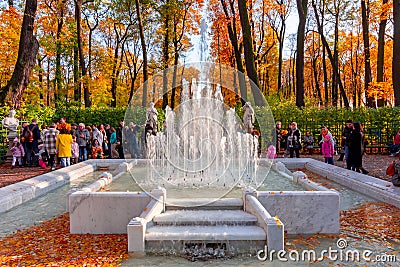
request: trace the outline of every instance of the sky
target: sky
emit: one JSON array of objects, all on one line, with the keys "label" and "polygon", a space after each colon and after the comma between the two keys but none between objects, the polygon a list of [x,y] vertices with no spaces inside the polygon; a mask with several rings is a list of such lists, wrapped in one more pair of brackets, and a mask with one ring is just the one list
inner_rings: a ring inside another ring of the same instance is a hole
[{"label": "sky", "polygon": [[[287,21],[286,36],[284,44],[284,58],[290,57],[291,51],[290,45],[289,36],[297,33],[298,21],[298,16],[294,9],[291,13]],[[193,35],[190,37],[193,47],[184,55],[186,56],[185,63],[192,62],[196,62],[200,61],[200,35]],[[210,30],[211,22],[208,20],[206,20],[208,27],[208,34],[205,36],[209,47],[211,43],[211,28]],[[206,14],[207,10],[206,7],[203,11],[203,18],[207,18]]]}]

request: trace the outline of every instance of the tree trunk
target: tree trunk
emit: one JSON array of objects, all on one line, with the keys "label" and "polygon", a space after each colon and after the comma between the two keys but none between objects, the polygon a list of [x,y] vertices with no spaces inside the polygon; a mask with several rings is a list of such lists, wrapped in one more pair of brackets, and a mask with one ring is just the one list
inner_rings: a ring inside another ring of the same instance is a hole
[{"label": "tree trunk", "polygon": [[[130,65],[130,61],[128,57],[128,55],[130,55],[129,50],[128,48],[127,51],[124,53],[126,58],[126,64],[127,64],[131,80],[129,97],[128,102],[128,106],[131,101],[132,100],[135,89],[135,83],[140,69],[140,65],[138,69],[137,63],[138,65],[138,57],[137,59],[136,55],[132,56],[131,55],[130,58],[132,61],[132,66]],[[133,71],[132,73],[132,69],[133,67]]]},{"label": "tree trunk", "polygon": [[279,99],[282,89],[282,75],[283,57],[284,39],[286,26],[283,16],[281,16],[281,20],[282,22],[280,30],[280,32],[278,40],[279,44],[278,59],[278,87],[277,92]]},{"label": "tree trunk", "polygon": [[[116,46],[114,50],[113,66],[112,67],[111,90],[112,98],[111,103],[111,107],[116,107],[117,105],[117,84],[119,76],[121,69],[123,58],[124,53],[125,43],[129,28],[132,25],[130,24],[126,27],[124,35],[120,35],[116,26],[117,23],[114,23],[114,30],[116,34]],[[121,47],[121,54],[119,57],[119,47]]]},{"label": "tree trunk", "polygon": [[64,18],[63,6],[62,5],[57,7],[58,9],[57,25],[56,38],[56,55],[55,76],[55,95],[56,105],[58,105],[58,100],[60,100],[60,96],[62,96],[62,85],[63,81],[61,69],[61,56],[62,52],[61,35],[63,26]]},{"label": "tree trunk", "polygon": [[11,7],[14,7],[14,1],[12,0],[8,0],[8,4],[10,10]]},{"label": "tree trunk", "polygon": [[0,90],[0,102],[3,106],[9,91],[11,93],[13,109],[19,109],[21,105],[22,96],[30,81],[30,74],[36,62],[36,55],[39,48],[39,44],[33,33],[34,29],[34,23],[37,7],[37,0],[26,0],[24,15],[22,23],[20,37],[18,55],[13,74],[7,85]]},{"label": "tree trunk", "polygon": [[74,42],[74,46],[73,53],[74,51],[73,58],[73,64],[74,80],[74,100],[77,101],[81,101],[81,85],[79,67],[79,53],[78,49],[77,42]]},{"label": "tree trunk", "polygon": [[43,68],[42,63],[45,58],[46,58],[46,54],[44,57],[39,56],[37,59],[37,63],[39,68],[38,73],[39,86],[40,90],[39,95],[40,93],[40,99],[42,100],[41,104],[45,104],[43,102],[44,98],[44,94],[43,79]]},{"label": "tree trunk", "polygon": [[366,3],[366,0],[361,0],[362,22],[363,39],[364,45],[364,58],[365,74],[364,83],[366,102],[366,106],[371,107],[376,107],[375,105],[375,101],[373,96],[369,96],[369,84],[372,80],[371,68],[370,63],[370,59],[369,38],[369,17],[368,19],[369,14],[368,10],[369,8]]},{"label": "tree trunk", "polygon": [[171,109],[174,109],[175,105],[176,86],[177,74],[178,67],[177,67],[179,59],[179,54],[175,45],[174,43],[175,48],[174,46],[175,53],[174,58],[174,65],[172,85],[171,100]]},{"label": "tree trunk", "polygon": [[393,49],[392,68],[393,86],[395,102],[395,106],[400,106],[400,0],[393,0],[393,18],[394,22],[393,39]]},{"label": "tree trunk", "polygon": [[47,60],[47,68],[46,79],[47,91],[46,102],[47,106],[50,106],[51,93],[50,90],[51,92],[50,81],[50,60]]},{"label": "tree trunk", "polygon": [[[322,64],[324,80],[324,88],[325,98],[324,103],[325,107],[327,107],[329,102],[329,88],[328,75],[326,59],[326,50],[324,46],[322,44]],[[324,0],[322,4],[321,17],[321,22],[322,26],[324,24],[325,16],[325,2]],[[321,28],[321,32],[320,34],[324,35],[323,28]]]},{"label": "tree trunk", "polygon": [[76,0],[75,3],[75,17],[77,28],[77,37],[79,56],[79,60],[81,72],[83,80],[84,98],[85,106],[86,108],[91,106],[90,97],[90,93],[89,89],[88,80],[86,76],[87,74],[87,70],[84,59],[83,48],[81,32],[81,12],[82,4],[83,0]]},{"label": "tree trunk", "polygon": [[114,108],[117,106],[117,97],[116,93],[117,89],[117,82],[119,74],[118,67],[118,57],[119,47],[120,41],[119,43],[117,39],[117,44],[115,49],[114,51],[114,55],[112,71],[111,86],[111,90],[112,98],[110,106]]},{"label": "tree trunk", "polygon": [[324,82],[325,102],[324,100],[325,106],[328,106],[329,100],[329,90],[328,75],[327,71],[326,56],[326,50],[324,46],[322,48],[322,59]]},{"label": "tree trunk", "polygon": [[297,49],[296,72],[296,89],[297,87],[296,96],[296,106],[301,108],[305,106],[304,97],[304,47],[305,33],[305,29],[307,14],[307,0],[297,0],[297,7],[299,18],[299,22],[297,36]]},{"label": "tree trunk", "polygon": [[321,105],[323,104],[322,101],[321,89],[319,83],[318,77],[317,62],[317,57],[313,58],[312,57],[311,60],[313,71],[314,80],[315,86],[315,90],[316,90],[319,102],[319,105]]},{"label": "tree trunk", "polygon": [[[335,21],[334,40],[334,44],[333,59],[338,69],[339,67],[338,43],[339,35],[339,12],[338,7],[335,6],[336,11],[335,16]],[[332,99],[332,105],[333,107],[337,107],[338,103],[338,82],[340,78],[340,74],[339,72],[337,76],[335,71],[333,71],[332,74],[332,89],[331,93]]]},{"label": "tree trunk", "polygon": [[[387,21],[387,14],[386,7],[388,0],[382,0],[382,8],[381,19],[379,24],[378,43],[377,67],[377,82],[383,82],[384,80],[384,57],[385,49],[384,51],[385,41],[385,33]],[[383,106],[384,104],[384,99],[378,99],[378,101],[377,105],[379,106]]]},{"label": "tree trunk", "polygon": [[254,51],[253,52],[251,29],[247,10],[246,1],[244,0],[238,0],[239,14],[242,28],[244,51],[245,61],[247,74],[250,79],[254,82],[251,83],[251,87],[254,99],[255,106],[264,106],[265,102],[264,98],[260,90],[260,86],[258,77],[257,72],[255,68]]},{"label": "tree trunk", "polygon": [[140,7],[139,0],[135,0],[136,8],[136,14],[138,21],[139,33],[141,42],[143,66],[143,89],[142,94],[143,92],[142,101],[142,105],[144,108],[147,104],[147,90],[148,70],[147,49],[145,40],[143,24],[142,20]]},{"label": "tree trunk", "polygon": [[[165,34],[163,42],[163,96],[162,109],[165,109],[168,104],[168,79],[167,75],[168,71],[167,70],[169,62],[169,24],[170,18],[167,10],[165,16],[164,24]],[[168,0],[167,3],[168,5]]]}]

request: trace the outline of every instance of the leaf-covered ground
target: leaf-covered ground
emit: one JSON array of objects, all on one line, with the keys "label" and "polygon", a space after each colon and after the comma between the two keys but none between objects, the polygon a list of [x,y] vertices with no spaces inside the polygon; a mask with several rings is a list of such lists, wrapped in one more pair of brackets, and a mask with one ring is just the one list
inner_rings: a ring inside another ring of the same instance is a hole
[{"label": "leaf-covered ground", "polygon": [[[115,266],[120,264],[122,260],[128,257],[127,248],[127,235],[77,235],[69,233],[69,214],[65,213],[48,221],[0,239],[0,266]],[[388,204],[377,202],[368,202],[354,209],[341,212],[341,237],[364,242],[396,243],[400,246],[400,209]],[[0,187],[5,185],[4,182],[10,183],[42,173],[40,168],[24,168],[11,170],[8,166],[1,165],[0,170]],[[372,175],[387,180],[385,173],[386,166],[394,158],[384,155],[366,155],[364,159],[364,165],[368,167]],[[334,235],[314,235],[306,237],[300,236],[291,240],[286,249],[295,248],[299,246],[310,248],[318,246],[321,237],[337,240],[338,236]],[[322,184],[324,179],[314,174],[309,174],[310,178]],[[315,159],[322,160],[322,155],[313,155]],[[335,164],[340,166],[345,163],[336,161]]]},{"label": "leaf-covered ground", "polygon": [[[0,261],[3,266],[117,266],[128,256],[127,249],[127,235],[83,235],[69,234],[69,214],[65,213],[55,218],[1,239],[0,240]],[[324,235],[298,236],[285,243],[288,250],[304,247],[312,250],[320,244],[320,238],[331,238],[333,243],[339,237],[366,242],[379,242],[385,247],[388,242],[400,244],[400,209],[385,203],[373,202],[368,202],[355,209],[341,212],[341,232],[340,236],[332,235]]]},{"label": "leaf-covered ground", "polygon": [[[388,181],[392,178],[386,175],[386,169],[390,163],[394,160],[398,160],[398,157],[390,157],[389,155],[375,154],[364,154],[363,159],[363,166],[369,171],[368,175]],[[338,161],[339,156],[334,156],[334,165],[341,167],[346,168],[346,164],[345,161]],[[310,157],[320,161],[324,161],[323,155],[319,154],[315,154],[311,156],[307,155],[300,155],[303,157]]]},{"label": "leaf-covered ground", "polygon": [[0,263],[4,266],[115,266],[122,262],[123,259],[128,257],[127,250],[127,236],[122,234],[120,235],[93,235],[89,234],[79,235],[69,233],[69,213],[64,214],[45,222],[14,234],[0,239]]},{"label": "leaf-covered ground", "polygon": [[49,168],[45,169],[38,167],[16,167],[12,169],[11,168],[11,163],[4,163],[0,165],[0,187],[2,187],[22,181],[47,172],[51,171],[51,169]]}]

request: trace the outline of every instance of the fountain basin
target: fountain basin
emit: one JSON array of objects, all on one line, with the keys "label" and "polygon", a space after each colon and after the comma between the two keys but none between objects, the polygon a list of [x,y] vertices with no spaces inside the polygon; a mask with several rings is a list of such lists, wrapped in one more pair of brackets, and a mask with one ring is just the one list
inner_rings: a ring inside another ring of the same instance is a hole
[{"label": "fountain basin", "polygon": [[[339,233],[339,193],[312,182],[306,178],[304,173],[296,172],[290,177],[287,170],[283,170],[286,174],[281,179],[288,180],[299,188],[304,187],[303,191],[257,191],[253,189],[237,189],[241,192],[239,197],[229,198],[204,198],[210,194],[203,194],[203,198],[196,197],[192,198],[168,198],[168,189],[157,189],[150,192],[95,192],[118,182],[125,174],[117,173],[113,182],[105,187],[99,181],[95,182],[96,186],[90,185],[70,194],[69,198],[71,233],[90,233],[94,234],[109,233],[128,233],[128,251],[152,251],[161,240],[175,246],[169,249],[176,250],[185,248],[191,244],[202,244],[217,243],[229,248],[230,253],[239,251],[244,252],[244,248],[261,249],[267,244],[268,248],[278,250],[283,249],[284,239],[284,234]],[[140,167],[143,162],[135,161],[122,172],[126,173]],[[282,172],[282,166],[274,166],[275,170]],[[242,249],[230,247],[233,242]],[[309,209],[314,209],[310,214]]]}]

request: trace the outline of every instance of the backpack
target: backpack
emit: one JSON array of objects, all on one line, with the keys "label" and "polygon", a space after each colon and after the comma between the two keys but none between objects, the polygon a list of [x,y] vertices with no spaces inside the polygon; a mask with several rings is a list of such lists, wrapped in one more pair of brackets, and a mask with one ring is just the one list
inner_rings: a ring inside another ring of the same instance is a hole
[{"label": "backpack", "polygon": [[30,126],[27,126],[24,134],[24,141],[27,142],[33,142],[34,138],[33,133],[32,131],[36,126],[32,127],[32,130],[28,127]]},{"label": "backpack", "polygon": [[393,176],[395,173],[395,167],[394,169],[395,162],[392,162],[388,167],[386,171],[386,174],[390,176]]}]

